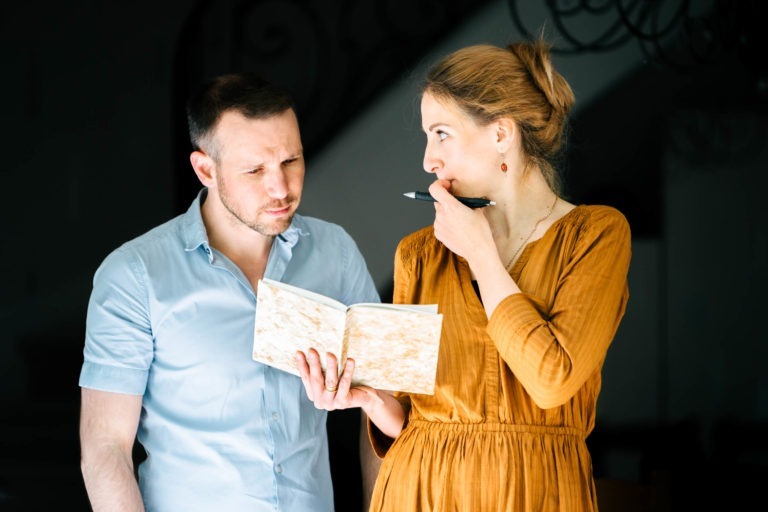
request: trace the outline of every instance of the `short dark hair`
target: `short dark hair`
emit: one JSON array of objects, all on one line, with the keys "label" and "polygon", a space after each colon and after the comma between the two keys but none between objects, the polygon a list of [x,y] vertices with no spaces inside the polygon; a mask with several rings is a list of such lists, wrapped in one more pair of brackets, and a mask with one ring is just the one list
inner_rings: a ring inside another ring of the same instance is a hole
[{"label": "short dark hair", "polygon": [[222,115],[228,111],[235,111],[250,119],[264,119],[282,113],[290,109],[295,110],[293,99],[289,93],[254,72],[241,72],[222,75],[207,81],[187,102],[187,117],[190,141],[194,149],[205,151],[214,159],[218,158],[211,136],[214,128]]}]

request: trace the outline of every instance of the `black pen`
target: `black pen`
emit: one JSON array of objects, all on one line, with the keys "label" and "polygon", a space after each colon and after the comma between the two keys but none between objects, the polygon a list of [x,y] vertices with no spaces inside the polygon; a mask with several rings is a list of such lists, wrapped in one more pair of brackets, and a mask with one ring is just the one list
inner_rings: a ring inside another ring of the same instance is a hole
[{"label": "black pen", "polygon": [[[476,198],[453,196],[459,201],[470,208],[478,208],[497,204],[493,201],[482,198]],[[422,192],[418,191],[416,192],[410,192],[404,193],[404,196],[418,200],[435,202],[435,199],[427,192]]]}]

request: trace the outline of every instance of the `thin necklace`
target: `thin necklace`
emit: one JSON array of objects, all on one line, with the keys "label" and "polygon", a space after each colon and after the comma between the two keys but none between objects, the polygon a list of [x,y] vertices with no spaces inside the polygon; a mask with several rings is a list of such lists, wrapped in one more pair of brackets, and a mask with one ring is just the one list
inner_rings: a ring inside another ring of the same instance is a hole
[{"label": "thin necklace", "polygon": [[531,230],[522,243],[514,253],[507,263],[505,267],[507,271],[509,271],[513,263],[518,255],[526,245],[540,224],[542,222],[549,218],[552,213],[557,202],[559,198],[555,194],[555,199],[545,215],[536,222]]}]

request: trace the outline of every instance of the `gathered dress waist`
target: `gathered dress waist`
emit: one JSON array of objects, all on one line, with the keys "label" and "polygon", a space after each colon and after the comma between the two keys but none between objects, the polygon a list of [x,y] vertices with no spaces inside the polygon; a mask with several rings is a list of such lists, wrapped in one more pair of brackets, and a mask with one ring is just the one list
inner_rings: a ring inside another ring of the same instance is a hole
[{"label": "gathered dress waist", "polygon": [[586,439],[586,433],[583,429],[579,429],[574,427],[542,425],[517,424],[499,423],[470,423],[448,422],[438,422],[421,419],[414,419],[409,421],[408,428],[432,431],[446,432],[469,433],[486,432],[515,433],[541,435],[542,434],[550,435],[573,436],[582,439]]}]

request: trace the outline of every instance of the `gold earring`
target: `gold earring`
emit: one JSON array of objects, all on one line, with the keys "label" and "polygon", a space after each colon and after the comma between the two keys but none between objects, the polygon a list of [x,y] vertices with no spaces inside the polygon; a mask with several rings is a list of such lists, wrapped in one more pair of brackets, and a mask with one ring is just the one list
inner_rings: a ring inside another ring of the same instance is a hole
[{"label": "gold earring", "polygon": [[502,162],[500,167],[502,172],[507,172],[508,168],[506,164],[507,163]]}]

